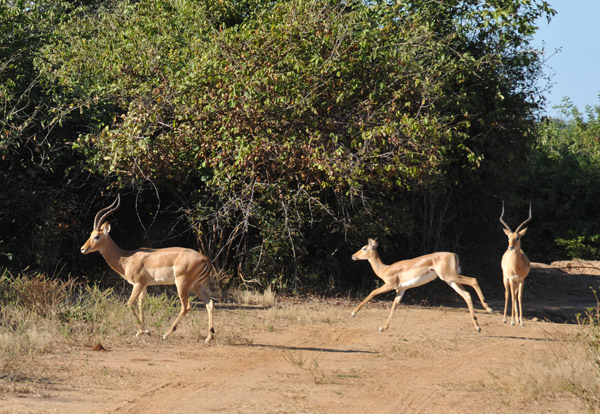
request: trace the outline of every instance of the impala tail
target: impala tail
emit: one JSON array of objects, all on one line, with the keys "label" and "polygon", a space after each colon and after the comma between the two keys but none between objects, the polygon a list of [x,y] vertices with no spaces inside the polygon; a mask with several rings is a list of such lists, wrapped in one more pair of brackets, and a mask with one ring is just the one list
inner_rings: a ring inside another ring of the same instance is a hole
[{"label": "impala tail", "polygon": [[461,269],[459,256],[457,254],[453,254],[454,258],[453,257],[455,269],[458,274],[462,274],[462,269]]}]

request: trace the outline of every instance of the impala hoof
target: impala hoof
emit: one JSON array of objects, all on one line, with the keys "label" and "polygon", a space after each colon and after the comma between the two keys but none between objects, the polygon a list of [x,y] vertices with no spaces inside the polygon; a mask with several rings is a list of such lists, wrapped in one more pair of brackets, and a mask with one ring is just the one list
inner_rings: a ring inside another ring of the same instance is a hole
[{"label": "impala hoof", "polygon": [[353,313],[352,311],[351,316],[353,319],[356,315],[356,313],[354,312]]},{"label": "impala hoof", "polygon": [[384,332],[384,328],[383,327],[379,327],[378,330],[380,332]]},{"label": "impala hoof", "polygon": [[487,310],[488,314],[493,315],[495,314],[494,310],[490,308],[488,309]]},{"label": "impala hoof", "polygon": [[141,335],[150,335],[150,331],[148,330],[139,330],[136,334],[136,338],[140,336]]},{"label": "impala hoof", "polygon": [[481,331],[481,329],[478,325],[476,328],[476,332],[480,333]]}]

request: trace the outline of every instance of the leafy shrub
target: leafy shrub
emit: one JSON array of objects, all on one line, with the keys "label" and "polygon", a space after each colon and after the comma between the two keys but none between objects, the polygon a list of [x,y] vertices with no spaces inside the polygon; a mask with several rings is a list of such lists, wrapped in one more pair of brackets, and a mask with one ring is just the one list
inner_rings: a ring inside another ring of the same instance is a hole
[{"label": "leafy shrub", "polygon": [[[418,254],[436,248],[453,248],[458,237],[445,227],[450,217],[462,213],[465,191],[479,202],[476,186],[488,188],[486,175],[509,181],[512,177],[497,172],[508,163],[520,165],[537,104],[536,82],[541,70],[539,55],[526,45],[539,17],[554,14],[548,3],[529,0],[509,4],[480,2],[468,7],[459,2],[391,2],[283,1],[214,2],[143,0],[93,4],[92,10],[78,9],[58,29],[37,62],[63,120],[84,122],[88,129],[73,140],[73,148],[83,154],[91,171],[139,186],[152,182],[179,202],[182,216],[199,236],[200,245],[220,267],[231,269],[242,278],[258,278],[262,284],[290,291],[334,291],[347,283],[348,245],[361,245],[367,237],[411,240],[406,254]],[[419,201],[439,198],[453,199],[447,203],[423,206]]]},{"label": "leafy shrub", "polygon": [[538,126],[538,136],[531,149],[529,163],[525,167],[517,192],[533,201],[535,211],[534,215],[542,219],[534,222],[535,231],[527,235],[533,255],[548,261],[564,259],[566,257],[592,259],[600,259],[600,220],[597,211],[600,199],[600,143],[597,138],[600,134],[600,106],[596,106],[595,112],[590,108],[586,118],[567,100],[562,107],[563,118],[542,120]]}]

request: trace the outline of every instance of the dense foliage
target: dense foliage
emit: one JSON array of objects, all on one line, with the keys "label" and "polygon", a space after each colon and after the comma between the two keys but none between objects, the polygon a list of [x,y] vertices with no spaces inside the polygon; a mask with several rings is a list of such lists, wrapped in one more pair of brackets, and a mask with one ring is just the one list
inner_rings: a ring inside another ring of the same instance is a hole
[{"label": "dense foliage", "polygon": [[548,260],[575,257],[587,259],[600,259],[600,220],[597,213],[600,202],[600,114],[600,105],[587,108],[584,115],[566,99],[561,107],[562,119],[546,119],[538,124],[538,139],[534,142],[531,154],[531,160],[527,167],[522,181],[521,192],[529,194],[544,215],[531,239]]},{"label": "dense foliage", "polygon": [[[542,107],[540,54],[529,44],[539,18],[555,14],[547,2],[535,0],[350,2],[308,0],[268,1],[174,1],[144,0],[137,1],[49,2],[2,2],[1,25],[4,29],[0,54],[2,117],[0,136],[2,175],[12,190],[0,189],[0,223],[10,230],[0,236],[0,260],[18,267],[28,264],[45,269],[63,260],[71,272],[78,270],[77,246],[83,242],[93,213],[118,192],[125,194],[123,210],[116,214],[116,239],[127,248],[143,241],[130,235],[142,234],[145,244],[176,235],[168,243],[196,244],[231,274],[292,291],[330,292],[362,289],[373,280],[359,265],[350,269],[349,254],[371,237],[379,237],[382,250],[395,259],[441,249],[471,252],[465,261],[499,268],[495,255],[506,246],[496,220],[502,199],[507,199],[516,217],[528,199],[533,199],[535,216],[545,218],[552,205],[547,193],[554,190],[534,185],[542,169],[553,168],[551,147],[535,133],[550,137],[552,128],[562,135],[554,121],[536,126],[536,116]],[[571,240],[594,237],[593,222],[588,228],[549,226],[548,244],[559,255],[558,239]],[[164,233],[158,239],[150,235],[152,226]],[[581,191],[592,190],[591,181],[582,182]],[[563,168],[565,184],[573,177]],[[591,158],[586,171],[595,174]]]},{"label": "dense foliage", "polygon": [[77,208],[77,198],[70,181],[82,172],[78,165],[77,154],[73,153],[68,139],[77,133],[58,124],[58,111],[70,110],[56,105],[47,87],[42,80],[43,74],[35,62],[55,34],[56,25],[69,18],[68,3],[54,2],[0,1],[0,228],[0,262],[20,270],[29,266],[51,272],[72,263],[71,243]]}]

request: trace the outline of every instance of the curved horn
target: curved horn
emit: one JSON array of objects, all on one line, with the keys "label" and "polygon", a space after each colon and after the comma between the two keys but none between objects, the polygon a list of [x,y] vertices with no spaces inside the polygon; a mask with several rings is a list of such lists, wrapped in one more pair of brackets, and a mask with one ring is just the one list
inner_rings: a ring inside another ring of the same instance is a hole
[{"label": "curved horn", "polygon": [[522,228],[530,222],[532,218],[532,206],[530,201],[529,210],[529,217],[523,222],[519,225],[515,231],[515,232],[519,232]]},{"label": "curved horn", "polygon": [[500,221],[506,229],[512,233],[512,232],[511,228],[507,225],[503,219],[504,211],[504,200],[502,203],[502,211],[501,215],[499,219]]},{"label": "curved horn", "polygon": [[99,228],[103,223],[107,216],[117,210],[120,206],[120,193],[111,205],[100,210],[96,215],[94,221],[94,229],[99,230]]}]

